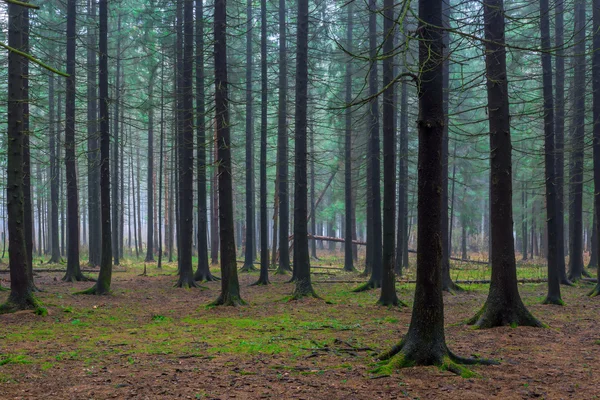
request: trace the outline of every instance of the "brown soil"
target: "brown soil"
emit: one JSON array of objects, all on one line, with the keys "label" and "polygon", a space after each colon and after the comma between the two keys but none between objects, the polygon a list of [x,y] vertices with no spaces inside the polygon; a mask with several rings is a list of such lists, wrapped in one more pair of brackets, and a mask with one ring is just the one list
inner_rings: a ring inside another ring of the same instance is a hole
[{"label": "brown soil", "polygon": [[[521,284],[522,296],[532,312],[550,327],[546,329],[508,327],[477,331],[458,323],[474,313],[485,301],[487,286],[473,286],[473,291],[445,298],[447,342],[452,351],[459,355],[492,358],[501,362],[498,366],[476,366],[471,369],[480,376],[466,379],[433,367],[404,369],[390,376],[373,375],[377,355],[399,341],[410,321],[410,309],[388,309],[375,306],[379,291],[356,294],[348,292],[356,284],[315,284],[316,291],[334,305],[315,299],[293,302],[285,301],[294,287],[281,276],[270,277],[275,284],[265,287],[247,287],[258,278],[256,274],[241,274],[242,296],[250,305],[236,308],[205,308],[206,304],[215,299],[220,288],[220,282],[203,284],[208,290],[187,290],[172,288],[174,276],[138,276],[141,270],[128,273],[115,273],[112,296],[73,296],[72,292],[89,287],[89,283],[66,284],[60,281],[61,273],[44,273],[36,278],[38,286],[46,290],[38,296],[48,306],[49,316],[40,317],[28,312],[0,316],[0,398],[5,399],[197,399],[388,399],[395,398],[428,399],[591,399],[598,398],[600,380],[597,364],[600,359],[600,336],[598,325],[600,298],[592,299],[585,296],[590,286],[563,288],[564,307],[540,305],[545,293],[545,284]],[[412,286],[404,285],[399,288],[400,299],[412,303]],[[235,346],[240,342],[251,343],[255,337],[259,348],[241,350]],[[0,301],[5,301],[8,292],[1,292]],[[247,327],[234,322],[248,320]],[[339,278],[355,279],[355,274]],[[154,266],[149,265],[148,272],[155,272]]]}]

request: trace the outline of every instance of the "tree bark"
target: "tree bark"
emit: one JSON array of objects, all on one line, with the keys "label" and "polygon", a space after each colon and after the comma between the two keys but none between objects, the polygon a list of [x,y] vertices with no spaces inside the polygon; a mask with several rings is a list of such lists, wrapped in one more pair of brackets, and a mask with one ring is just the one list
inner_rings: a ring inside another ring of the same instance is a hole
[{"label": "tree bark", "polygon": [[287,238],[289,234],[289,210],[288,181],[288,153],[287,120],[287,69],[286,4],[285,0],[279,0],[279,88],[278,111],[277,150],[278,178],[279,220],[279,259],[276,274],[285,274],[291,271],[289,249],[287,245]]},{"label": "tree bark", "polygon": [[[352,211],[353,207],[352,186],[352,110],[350,106],[352,102],[352,77],[353,73],[352,66],[353,58],[349,56],[346,62],[345,91],[345,100],[346,104],[345,117],[344,154],[345,172],[344,176],[345,212],[345,229],[344,236],[346,240],[344,246],[344,270],[349,271],[355,271],[352,245],[353,231]],[[346,51],[352,55],[353,49],[353,3],[347,4],[347,24]],[[313,247],[316,247],[313,240]]]},{"label": "tree bark", "polygon": [[548,292],[544,304],[563,304],[560,292],[560,277],[557,265],[557,245],[563,240],[558,237],[556,229],[558,216],[556,212],[557,208],[555,169],[555,144],[554,121],[554,105],[552,81],[552,75],[550,31],[549,8],[548,0],[540,0],[541,57],[543,78],[544,130],[545,187],[546,191],[546,223],[548,235],[547,254],[548,282]]},{"label": "tree bark", "polygon": [[234,233],[234,226],[231,145],[228,94],[227,50],[226,39],[227,23],[226,0],[216,0],[214,8],[214,53],[216,129],[218,150],[216,163],[218,167],[220,252],[221,262],[221,293],[219,297],[213,304],[234,306],[245,304],[240,295],[236,261],[236,251]]},{"label": "tree bark", "polygon": [[571,143],[570,177],[569,186],[571,200],[569,210],[570,230],[569,237],[570,241],[569,246],[569,268],[568,279],[575,282],[581,278],[583,271],[583,189],[585,118],[585,90],[586,48],[585,44],[586,34],[585,30],[586,22],[586,0],[575,0],[574,5],[574,55],[573,94],[574,92]]},{"label": "tree bark", "polygon": [[[308,47],[309,13],[308,0],[298,0],[297,29],[296,80],[295,123],[295,139],[294,196],[294,246],[293,259],[295,283],[293,298],[297,299],[308,296],[317,297],[311,283],[310,268],[310,260],[308,244],[308,212],[307,161],[307,118],[308,96]],[[281,249],[288,246],[280,246]]]},{"label": "tree bark", "polygon": [[506,69],[506,59],[503,0],[488,0],[484,5],[484,28],[486,41],[486,65],[490,142],[490,192],[491,260],[492,270],[491,281],[487,300],[480,312],[469,321],[480,328],[490,328],[498,326],[512,325],[542,327],[541,323],[531,315],[523,303],[518,292],[515,256],[514,252],[512,202],[512,169],[508,85]]}]

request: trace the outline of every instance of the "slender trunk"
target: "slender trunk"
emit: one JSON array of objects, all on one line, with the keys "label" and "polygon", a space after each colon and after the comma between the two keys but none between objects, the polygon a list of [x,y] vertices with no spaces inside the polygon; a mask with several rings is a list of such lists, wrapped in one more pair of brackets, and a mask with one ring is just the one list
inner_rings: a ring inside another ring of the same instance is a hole
[{"label": "slender trunk", "polygon": [[[346,62],[345,91],[345,101],[347,107],[345,111],[344,155],[345,169],[344,179],[345,207],[345,229],[344,236],[345,240],[344,247],[345,254],[344,259],[344,270],[349,271],[354,271],[354,259],[352,250],[353,230],[352,211],[353,207],[352,188],[352,113],[349,105],[352,101],[352,66],[353,58],[349,56]],[[352,54],[353,34],[353,3],[347,5],[347,25],[346,48],[347,52]],[[314,165],[311,166],[314,171]]]}]

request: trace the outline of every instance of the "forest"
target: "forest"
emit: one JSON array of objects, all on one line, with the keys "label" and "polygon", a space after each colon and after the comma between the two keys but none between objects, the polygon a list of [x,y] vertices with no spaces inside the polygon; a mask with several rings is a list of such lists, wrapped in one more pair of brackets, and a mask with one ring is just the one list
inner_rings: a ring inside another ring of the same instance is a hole
[{"label": "forest", "polygon": [[598,399],[600,347],[600,236],[596,212],[600,209],[600,0],[0,0],[0,398],[281,399],[455,399]]}]

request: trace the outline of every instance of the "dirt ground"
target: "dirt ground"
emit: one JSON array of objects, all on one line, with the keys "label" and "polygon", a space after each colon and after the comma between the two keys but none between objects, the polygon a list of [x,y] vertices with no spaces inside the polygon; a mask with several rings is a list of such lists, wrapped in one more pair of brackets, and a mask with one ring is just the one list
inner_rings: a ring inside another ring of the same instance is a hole
[{"label": "dirt ground", "polygon": [[[316,290],[325,300],[288,301],[293,288],[285,276],[271,276],[273,284],[265,287],[248,287],[257,278],[257,274],[241,274],[242,295],[249,305],[236,308],[212,308],[205,306],[218,296],[220,282],[204,283],[205,289],[184,290],[172,287],[174,266],[161,272],[148,264],[148,276],[139,276],[142,267],[136,266],[113,275],[113,295],[101,297],[73,295],[75,291],[89,287],[89,283],[66,284],[60,281],[61,273],[47,272],[38,275],[35,280],[44,291],[38,295],[48,308],[49,316],[41,317],[28,312],[0,316],[0,399],[263,399],[384,399],[399,398],[422,399],[597,399],[600,394],[600,331],[598,327],[600,300],[585,297],[590,286],[563,287],[564,307],[540,305],[546,291],[545,283],[520,285],[523,299],[529,308],[548,328],[500,328],[489,330],[474,330],[460,323],[475,312],[485,301],[488,286],[472,284],[467,292],[456,295],[445,294],[446,338],[450,349],[459,355],[492,358],[500,362],[499,366],[476,366],[471,369],[479,376],[466,379],[434,367],[404,369],[390,376],[375,376],[376,355],[398,342],[410,323],[410,308],[392,309],[375,306],[379,290],[355,294],[350,291],[357,283],[315,283]],[[314,277],[315,281],[337,279],[345,281],[359,279],[357,275],[327,275],[326,271]],[[413,285],[398,285],[399,297],[411,305]],[[5,300],[8,292],[0,292],[0,302]]]}]

